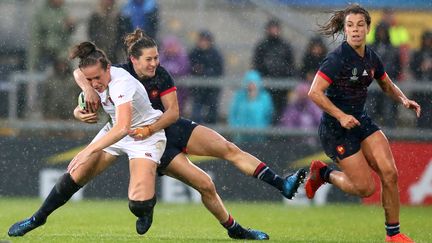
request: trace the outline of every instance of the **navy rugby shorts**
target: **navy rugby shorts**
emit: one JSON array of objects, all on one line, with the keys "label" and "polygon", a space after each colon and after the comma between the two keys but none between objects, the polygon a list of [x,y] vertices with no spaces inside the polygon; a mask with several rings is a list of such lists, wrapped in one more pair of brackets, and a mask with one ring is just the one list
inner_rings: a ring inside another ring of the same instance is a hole
[{"label": "navy rugby shorts", "polygon": [[198,124],[190,120],[182,118],[179,118],[176,122],[165,129],[165,133],[167,140],[166,147],[164,152],[161,158],[161,162],[158,168],[159,174],[163,173],[164,170],[175,157],[180,153],[185,152],[187,145],[193,130],[198,126]]},{"label": "navy rugby shorts", "polygon": [[360,150],[362,141],[369,136],[380,129],[365,112],[358,115],[354,115],[361,125],[351,129],[346,129],[341,126],[338,120],[327,114],[323,115],[319,128],[319,135],[322,146],[325,152],[333,161],[337,162],[354,154]]}]

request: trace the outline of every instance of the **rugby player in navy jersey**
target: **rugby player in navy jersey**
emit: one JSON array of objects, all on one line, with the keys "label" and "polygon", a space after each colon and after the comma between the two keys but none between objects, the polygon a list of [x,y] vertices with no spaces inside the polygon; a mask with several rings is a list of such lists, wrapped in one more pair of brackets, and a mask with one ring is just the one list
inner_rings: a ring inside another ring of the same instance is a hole
[{"label": "rugby player in navy jersey", "polygon": [[362,197],[367,197],[375,193],[375,185],[371,172],[371,168],[379,175],[382,187],[382,203],[385,213],[386,242],[413,242],[410,238],[400,232],[399,219],[400,204],[398,186],[398,174],[388,140],[380,129],[369,117],[365,111],[365,103],[368,87],[375,78],[383,92],[406,107],[416,112],[417,117],[420,116],[421,108],[416,102],[407,98],[404,94],[392,81],[385,71],[379,56],[366,45],[366,36],[370,29],[371,19],[367,10],[354,3],[343,10],[335,11],[329,21],[319,29],[321,33],[327,36],[334,36],[341,32],[345,36],[343,43],[327,56],[322,63],[309,91],[309,97],[324,111],[319,128],[319,134],[322,145],[327,155],[337,163],[342,171],[332,170],[322,161],[312,161],[310,168],[310,172],[305,185],[306,193],[308,198],[312,199],[319,187],[325,183],[331,183],[345,192]]},{"label": "rugby player in navy jersey", "polygon": [[[208,209],[228,231],[229,237],[237,239],[268,239],[268,235],[258,230],[245,229],[238,224],[227,211],[216,191],[215,186],[209,175],[187,159],[186,153],[205,156],[211,156],[230,161],[245,174],[261,179],[279,190],[288,199],[292,198],[305,177],[305,170],[302,169],[285,178],[278,176],[265,164],[250,154],[243,151],[220,135],[216,131],[183,118],[179,118],[179,111],[175,86],[173,80],[169,74],[159,63],[157,46],[153,39],[149,38],[139,29],[127,36],[125,42],[130,62],[118,66],[124,68],[140,81],[145,87],[154,108],[164,112],[160,119],[153,124],[132,131],[131,135],[139,139],[145,138],[158,130],[165,129],[167,140],[167,145],[158,170],[167,175],[180,180],[196,189],[201,195],[203,203]],[[74,75],[79,86],[85,91],[88,107],[93,106],[95,111],[100,100],[86,85],[79,70],[75,70]],[[74,113],[77,119],[87,122],[97,122],[97,114],[76,109]]]}]

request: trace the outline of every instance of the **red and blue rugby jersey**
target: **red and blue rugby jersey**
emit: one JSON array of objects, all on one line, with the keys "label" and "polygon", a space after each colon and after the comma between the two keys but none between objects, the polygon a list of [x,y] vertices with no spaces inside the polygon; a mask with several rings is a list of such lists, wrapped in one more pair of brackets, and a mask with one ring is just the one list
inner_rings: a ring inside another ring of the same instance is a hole
[{"label": "red and blue rugby jersey", "polygon": [[386,74],[380,58],[373,50],[366,46],[364,57],[359,56],[351,46],[345,41],[333,51],[328,54],[322,63],[317,74],[329,82],[330,85],[325,94],[338,108],[348,114],[357,114],[363,112],[367,94],[367,89],[374,79],[382,80]]}]

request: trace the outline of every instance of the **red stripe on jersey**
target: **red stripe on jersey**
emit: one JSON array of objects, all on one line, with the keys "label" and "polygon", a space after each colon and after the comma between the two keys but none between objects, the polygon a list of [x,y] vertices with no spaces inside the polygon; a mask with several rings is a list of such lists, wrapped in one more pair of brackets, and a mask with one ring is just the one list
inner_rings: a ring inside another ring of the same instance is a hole
[{"label": "red stripe on jersey", "polygon": [[385,79],[387,75],[387,74],[385,71],[384,73],[380,78],[379,80],[381,81]]},{"label": "red stripe on jersey", "polygon": [[174,91],[176,91],[177,88],[176,87],[172,87],[172,88],[166,90],[160,93],[160,97],[164,96],[165,95]]},{"label": "red stripe on jersey", "polygon": [[317,74],[318,75],[324,79],[331,84],[332,83],[333,83],[332,79],[330,78],[324,73],[320,71],[318,71]]}]

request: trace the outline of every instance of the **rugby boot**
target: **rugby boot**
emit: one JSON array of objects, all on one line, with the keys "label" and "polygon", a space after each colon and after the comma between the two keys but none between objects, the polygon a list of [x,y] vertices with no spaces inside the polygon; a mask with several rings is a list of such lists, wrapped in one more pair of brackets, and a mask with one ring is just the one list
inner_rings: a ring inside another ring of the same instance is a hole
[{"label": "rugby boot", "polygon": [[136,222],[136,230],[138,234],[142,235],[146,233],[148,231],[152,224],[153,214],[153,210],[149,215],[142,217],[138,218]]},{"label": "rugby boot", "polygon": [[386,235],[385,243],[386,242],[390,242],[407,243],[414,243],[414,241],[404,234],[400,233],[397,234],[392,236],[390,236]]},{"label": "rugby boot", "polygon": [[235,239],[258,240],[268,240],[269,238],[269,236],[265,233],[261,231],[252,229],[246,229],[241,226],[234,230],[228,230],[228,234],[230,238]]},{"label": "rugby boot", "polygon": [[328,165],[323,162],[319,161],[312,161],[311,165],[310,166],[309,174],[305,184],[305,188],[306,194],[309,199],[312,199],[317,191],[321,185],[325,184],[325,181],[321,178],[320,173],[320,169]]},{"label": "rugby boot", "polygon": [[46,222],[46,220],[39,222],[37,222],[34,216],[31,217],[26,219],[18,222],[14,224],[9,228],[8,235],[12,237],[16,237],[25,235],[28,232],[42,225]]},{"label": "rugby boot", "polygon": [[281,193],[282,195],[288,199],[292,199],[297,191],[299,187],[304,180],[306,176],[306,170],[304,169],[300,169],[296,172],[286,177],[284,181],[283,186]]}]

